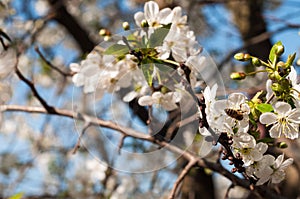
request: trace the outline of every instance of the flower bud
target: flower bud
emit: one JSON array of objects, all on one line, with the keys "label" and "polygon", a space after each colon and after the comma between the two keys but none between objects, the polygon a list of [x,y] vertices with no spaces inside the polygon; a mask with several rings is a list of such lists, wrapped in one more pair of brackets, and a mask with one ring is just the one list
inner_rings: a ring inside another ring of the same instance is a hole
[{"label": "flower bud", "polygon": [[260,59],[259,59],[255,57],[253,57],[252,60],[251,60],[253,65],[257,67],[261,66],[261,62]]},{"label": "flower bud", "polygon": [[148,22],[144,19],[143,21],[142,19],[141,26],[142,28],[146,28],[150,26],[149,25]]},{"label": "flower bud", "polygon": [[100,29],[99,34],[101,36],[110,36],[111,34],[108,30],[103,28],[104,29]]},{"label": "flower bud", "polygon": [[277,45],[277,49],[276,47],[275,53],[277,56],[281,56],[284,52],[284,46],[282,45]]},{"label": "flower bud", "polygon": [[105,35],[103,39],[105,40],[103,41],[110,41],[108,40],[112,37],[108,35]]},{"label": "flower bud", "polygon": [[122,25],[123,28],[126,32],[126,30],[130,30],[130,26],[128,22],[123,22]]},{"label": "flower bud", "polygon": [[288,147],[288,144],[285,142],[279,142],[275,145],[279,148],[284,149]]},{"label": "flower bud", "polygon": [[250,54],[245,53],[247,54],[243,53],[238,53],[234,55],[234,58],[239,61],[247,61],[251,58]]},{"label": "flower bud", "polygon": [[233,72],[235,73],[231,73],[230,78],[234,80],[240,80],[245,79],[247,75],[243,72]]}]

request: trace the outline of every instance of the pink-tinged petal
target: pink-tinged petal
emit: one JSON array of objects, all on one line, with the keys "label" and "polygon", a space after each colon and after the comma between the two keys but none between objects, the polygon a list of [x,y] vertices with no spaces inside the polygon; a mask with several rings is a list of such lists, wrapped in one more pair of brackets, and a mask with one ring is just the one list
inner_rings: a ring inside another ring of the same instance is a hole
[{"label": "pink-tinged petal", "polygon": [[300,124],[300,110],[298,107],[297,109],[293,109],[289,115],[287,117],[288,120],[294,123]]},{"label": "pink-tinged petal", "polygon": [[139,98],[138,102],[141,106],[145,106],[152,105],[153,104],[153,100],[151,96],[141,96],[143,97]]},{"label": "pink-tinged petal", "polygon": [[145,4],[144,9],[145,18],[148,22],[152,22],[154,18],[155,19],[158,15],[159,11],[159,7],[157,3],[153,1],[150,1]]},{"label": "pink-tinged petal", "polygon": [[276,123],[278,124],[273,125],[269,132],[270,132],[270,137],[274,138],[278,138],[280,137],[282,132],[282,128],[280,124]]},{"label": "pink-tinged petal", "polygon": [[273,113],[266,112],[268,113],[263,113],[260,117],[259,119],[260,123],[269,125],[274,123],[277,122],[277,116]]},{"label": "pink-tinged petal", "polygon": [[280,102],[282,101],[278,102],[274,105],[275,112],[276,112],[281,115],[286,115],[287,112],[291,111],[291,107],[288,103],[284,102]]}]

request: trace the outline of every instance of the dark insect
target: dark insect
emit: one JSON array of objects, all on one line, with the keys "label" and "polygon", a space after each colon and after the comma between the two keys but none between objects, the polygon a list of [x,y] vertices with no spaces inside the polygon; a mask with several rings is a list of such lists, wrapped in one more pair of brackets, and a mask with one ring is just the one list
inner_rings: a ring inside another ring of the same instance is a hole
[{"label": "dark insect", "polygon": [[227,115],[235,119],[241,121],[239,120],[243,120],[243,111],[234,109],[227,108],[224,110]]}]

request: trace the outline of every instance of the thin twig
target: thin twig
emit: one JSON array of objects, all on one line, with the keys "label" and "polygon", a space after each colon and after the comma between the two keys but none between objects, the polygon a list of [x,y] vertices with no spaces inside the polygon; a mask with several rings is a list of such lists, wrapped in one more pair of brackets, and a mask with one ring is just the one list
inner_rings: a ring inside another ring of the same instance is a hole
[{"label": "thin twig", "polygon": [[122,135],[122,136],[119,142],[118,146],[118,150],[119,156],[121,154],[121,150],[123,146],[125,138],[128,137],[126,135]]},{"label": "thin twig", "polygon": [[169,199],[174,199],[175,196],[178,188],[181,183],[185,177],[191,169],[197,162],[197,160],[195,159],[191,159],[181,172],[173,186],[173,188],[170,194]]},{"label": "thin twig", "polygon": [[49,113],[56,113],[55,108],[51,107],[53,106],[48,105],[46,101],[42,98],[36,89],[34,83],[25,77],[18,68],[18,58],[15,65],[15,72],[16,74],[19,78],[21,80],[30,88],[33,94],[38,100],[47,111]]},{"label": "thin twig", "polygon": [[227,170],[220,164],[209,162],[203,158],[199,157],[195,154],[187,150],[182,149],[165,141],[157,139],[155,137],[139,132],[127,127],[124,127],[110,121],[105,121],[98,118],[94,117],[88,115],[80,114],[71,110],[68,110],[56,108],[54,112],[48,112],[45,108],[41,107],[36,107],[16,105],[0,105],[0,111],[4,112],[7,111],[13,111],[35,113],[48,114],[57,115],[70,118],[82,120],[86,121],[88,118],[92,126],[93,125],[99,125],[102,127],[107,128],[118,131],[122,134],[131,137],[153,143],[165,148],[170,151],[176,154],[180,154],[183,158],[190,162],[191,161],[196,161],[196,165],[203,168],[208,168],[213,171],[219,173],[230,180],[234,184],[245,188],[266,198],[275,199],[279,198],[284,199],[284,197],[279,195],[265,186],[253,187],[248,180],[239,178],[235,175]]},{"label": "thin twig", "polygon": [[73,74],[72,73],[68,73],[63,71],[58,67],[53,65],[50,61],[45,58],[45,57],[41,52],[38,47],[35,47],[35,50],[43,61],[51,68],[59,73],[65,77],[69,76],[73,76]]},{"label": "thin twig", "polygon": [[91,125],[89,122],[86,122],[81,132],[81,133],[78,138],[77,142],[72,151],[72,154],[76,154],[77,151],[80,147],[81,139],[85,133],[86,131]]}]

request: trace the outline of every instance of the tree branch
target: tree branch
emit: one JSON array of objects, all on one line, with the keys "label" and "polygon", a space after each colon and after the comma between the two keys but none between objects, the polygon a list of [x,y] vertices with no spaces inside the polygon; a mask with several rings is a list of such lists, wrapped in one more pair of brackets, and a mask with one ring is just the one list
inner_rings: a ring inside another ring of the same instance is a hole
[{"label": "tree branch", "polygon": [[46,110],[47,112],[52,114],[56,112],[54,108],[53,107],[48,105],[46,101],[42,98],[36,89],[33,82],[26,78],[17,67],[18,63],[18,58],[17,61],[15,65],[15,72],[16,74],[19,78],[22,81],[30,88],[33,94],[38,100]]},{"label": "tree branch", "polygon": [[191,159],[181,172],[176,181],[174,184],[173,188],[170,194],[169,199],[174,199],[175,196],[178,188],[180,184],[191,169],[197,162],[197,160],[195,159]]},{"label": "tree branch", "polygon": [[245,188],[259,194],[263,197],[273,199],[284,198],[266,187],[267,186],[252,187],[248,180],[242,179],[225,169],[222,165],[217,163],[209,162],[203,158],[198,157],[197,155],[187,150],[182,149],[165,141],[158,140],[151,136],[120,125],[110,121],[105,121],[98,118],[76,112],[69,110],[55,108],[55,112],[48,112],[45,108],[41,107],[37,107],[16,105],[0,105],[0,112],[13,111],[33,113],[48,114],[56,115],[85,121],[89,121],[91,125],[99,125],[102,127],[107,128],[118,131],[123,135],[150,142],[159,145],[160,147],[164,147],[170,151],[180,155],[188,161],[196,161],[196,165],[203,168],[208,168],[213,171],[219,173],[230,180],[231,180],[234,185],[237,185]]}]

